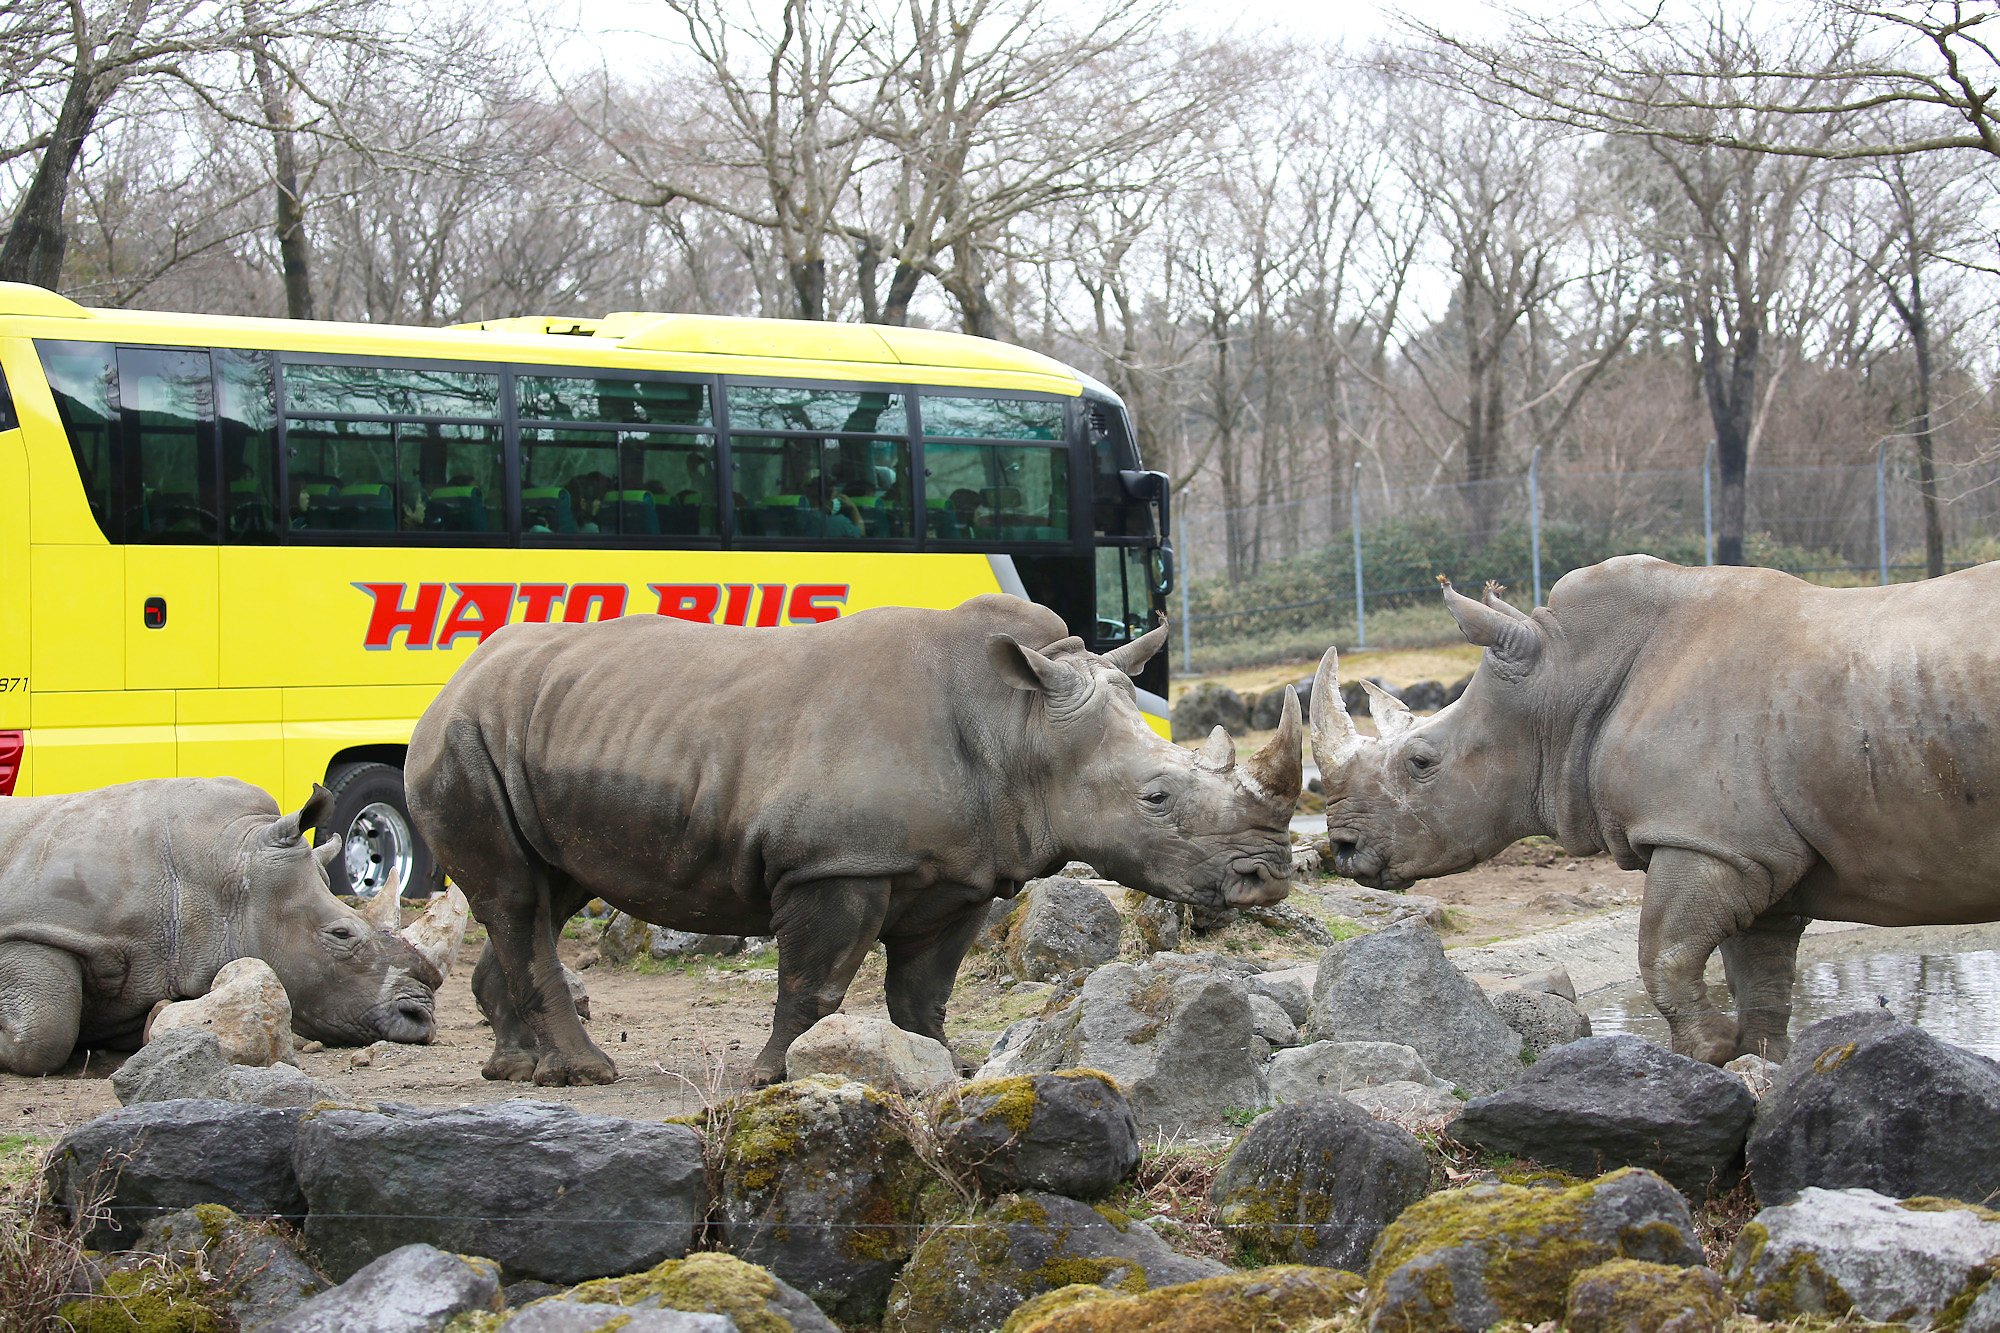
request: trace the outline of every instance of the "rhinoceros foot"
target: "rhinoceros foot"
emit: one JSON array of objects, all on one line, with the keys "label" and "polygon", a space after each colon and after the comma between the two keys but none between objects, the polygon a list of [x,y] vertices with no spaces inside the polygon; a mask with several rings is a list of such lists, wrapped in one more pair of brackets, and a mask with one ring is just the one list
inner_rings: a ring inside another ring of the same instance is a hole
[{"label": "rhinoceros foot", "polygon": [[515,1049],[495,1052],[482,1067],[482,1077],[492,1081],[533,1082],[538,1060],[533,1052]]},{"label": "rhinoceros foot", "polygon": [[551,1051],[541,1055],[534,1068],[532,1081],[539,1086],[576,1086],[613,1083],[618,1077],[615,1063],[600,1052],[592,1050],[574,1054]]}]

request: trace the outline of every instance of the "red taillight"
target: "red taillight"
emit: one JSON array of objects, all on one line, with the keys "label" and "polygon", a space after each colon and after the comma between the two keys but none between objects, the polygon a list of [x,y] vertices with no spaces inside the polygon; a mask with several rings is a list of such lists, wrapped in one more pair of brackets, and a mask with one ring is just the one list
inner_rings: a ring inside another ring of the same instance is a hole
[{"label": "red taillight", "polygon": [[0,731],[0,796],[13,796],[25,748],[25,734],[21,731]]}]

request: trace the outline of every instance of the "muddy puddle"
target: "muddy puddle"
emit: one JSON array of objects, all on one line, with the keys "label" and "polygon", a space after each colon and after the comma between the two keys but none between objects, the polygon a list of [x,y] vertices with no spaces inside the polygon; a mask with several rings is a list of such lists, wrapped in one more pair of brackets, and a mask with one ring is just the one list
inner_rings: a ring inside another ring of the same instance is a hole
[{"label": "muddy puddle", "polygon": [[[1942,1039],[2000,1060],[2000,949],[1940,954],[1886,952],[1803,963],[1794,989],[1793,1034],[1818,1019],[1880,1003]],[[1666,1044],[1667,1026],[1638,983],[1584,997],[1594,1033],[1632,1032]],[[1711,975],[1710,983],[1725,1008],[1731,1004],[1727,988]]]}]

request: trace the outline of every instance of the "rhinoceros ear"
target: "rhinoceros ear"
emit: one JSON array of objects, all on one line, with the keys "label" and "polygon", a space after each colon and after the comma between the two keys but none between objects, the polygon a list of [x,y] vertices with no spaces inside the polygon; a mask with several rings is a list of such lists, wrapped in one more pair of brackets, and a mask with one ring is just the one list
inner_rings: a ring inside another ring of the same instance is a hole
[{"label": "rhinoceros ear", "polygon": [[1530,619],[1528,615],[1504,599],[1505,586],[1493,580],[1489,580],[1485,583],[1481,600],[1484,605],[1517,620],[1526,621]]},{"label": "rhinoceros ear", "polygon": [[1540,628],[1531,619],[1516,612],[1510,607],[1504,612],[1457,593],[1447,577],[1440,575],[1439,581],[1448,610],[1469,642],[1486,648],[1502,676],[1516,680],[1531,670],[1540,656],[1543,640]]},{"label": "rhinoceros ear", "polygon": [[312,792],[304,806],[298,812],[281,815],[266,828],[262,836],[263,844],[272,847],[288,846],[299,842],[305,830],[315,828],[332,813],[334,802],[333,794],[316,782]]},{"label": "rhinoceros ear", "polygon": [[993,635],[988,642],[989,660],[1003,680],[1015,689],[1046,693],[1052,700],[1070,697],[1082,686],[1082,679],[1071,666],[1054,660],[1006,635]]},{"label": "rhinoceros ear", "polygon": [[1169,632],[1165,622],[1154,629],[1124,645],[1103,655],[1105,660],[1128,676],[1136,677],[1147,663],[1165,643]]},{"label": "rhinoceros ear", "polygon": [[1364,677],[1360,682],[1370,701],[1370,712],[1377,725],[1378,732],[1384,740],[1393,740],[1417,724],[1415,715],[1402,700]]}]

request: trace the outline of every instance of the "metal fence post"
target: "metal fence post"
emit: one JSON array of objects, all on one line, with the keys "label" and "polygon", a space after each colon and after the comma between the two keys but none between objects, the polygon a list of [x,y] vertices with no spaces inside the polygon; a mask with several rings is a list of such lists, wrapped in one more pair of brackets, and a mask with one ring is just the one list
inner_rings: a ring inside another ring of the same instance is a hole
[{"label": "metal fence post", "polygon": [[1532,605],[1538,607],[1542,605],[1541,531],[1541,508],[1538,477],[1540,446],[1536,445],[1532,452],[1528,474],[1533,600]]},{"label": "metal fence post", "polygon": [[1360,511],[1360,493],[1361,463],[1356,461],[1350,483],[1350,523],[1352,540],[1357,628],[1357,648],[1366,648],[1365,616],[1365,589]]},{"label": "metal fence post", "polygon": [[1712,505],[1712,480],[1715,445],[1712,440],[1705,449],[1702,467],[1702,505],[1704,536],[1704,563],[1711,566],[1715,564],[1715,547]]},{"label": "metal fence post", "polygon": [[1879,583],[1885,586],[1889,583],[1889,564],[1886,495],[1886,440],[1878,443],[1876,467],[1876,505]]}]

